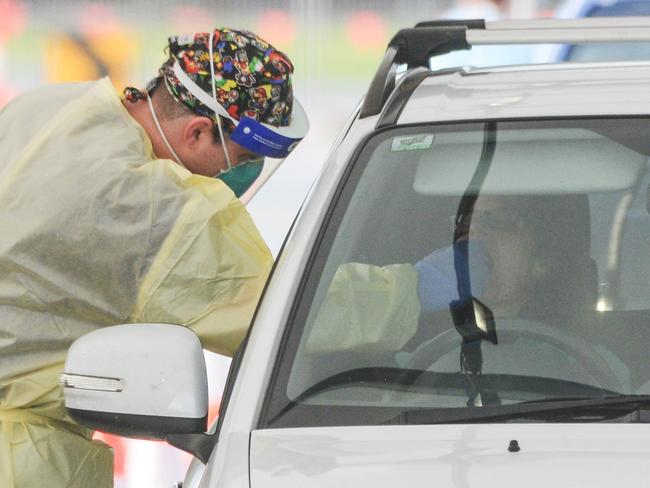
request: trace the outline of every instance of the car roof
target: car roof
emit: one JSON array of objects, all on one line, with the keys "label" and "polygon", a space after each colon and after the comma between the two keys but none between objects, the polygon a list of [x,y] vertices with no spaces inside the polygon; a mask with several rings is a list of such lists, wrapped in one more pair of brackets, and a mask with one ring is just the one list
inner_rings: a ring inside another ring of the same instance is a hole
[{"label": "car roof", "polygon": [[650,62],[613,62],[609,63],[569,63],[473,69],[465,68],[426,77],[415,89],[405,104],[397,121],[399,125],[414,123],[545,117],[650,115]]}]

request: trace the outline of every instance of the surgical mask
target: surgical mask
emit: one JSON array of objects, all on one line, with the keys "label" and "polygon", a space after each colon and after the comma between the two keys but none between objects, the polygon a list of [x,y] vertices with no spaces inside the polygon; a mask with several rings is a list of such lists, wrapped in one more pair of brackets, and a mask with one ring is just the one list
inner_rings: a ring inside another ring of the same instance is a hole
[{"label": "surgical mask", "polygon": [[240,163],[226,171],[221,172],[215,176],[226,184],[234,193],[238,198],[248,190],[261,174],[264,164],[264,157],[261,156],[252,158]]}]

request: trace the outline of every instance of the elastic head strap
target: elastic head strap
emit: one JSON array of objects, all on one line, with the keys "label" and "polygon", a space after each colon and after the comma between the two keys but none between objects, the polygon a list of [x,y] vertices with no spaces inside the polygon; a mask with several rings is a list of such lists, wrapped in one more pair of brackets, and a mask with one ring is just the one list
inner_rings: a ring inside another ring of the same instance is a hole
[{"label": "elastic head strap", "polygon": [[[214,75],[213,41],[214,35],[214,31],[211,31],[209,39],[209,51],[210,63],[212,94],[213,99],[216,105],[222,108],[217,99]],[[217,126],[222,145],[226,159],[228,167],[227,171],[221,171],[220,174],[231,171],[232,170],[232,166],[228,151],[226,147],[221,121],[219,114],[215,109],[215,111],[217,122]],[[204,91],[199,88],[199,91],[203,92]]]},{"label": "elastic head strap", "polygon": [[[216,91],[213,85],[213,96],[211,96],[207,93],[198,85],[184,72],[177,59],[174,63],[172,68],[175,75],[183,86],[202,103],[218,115],[224,116],[230,120],[236,125],[238,125],[238,121],[233,118],[223,107],[217,100],[216,96]],[[211,66],[213,70],[213,61],[211,57]],[[210,46],[210,53],[212,53],[212,49]],[[214,72],[212,75],[214,81]]]},{"label": "elastic head strap", "polygon": [[172,147],[165,134],[158,120],[157,115],[152,102],[150,95],[145,98],[147,99],[151,114],[157,128],[166,146],[176,160],[181,166],[185,167],[185,166],[180,158],[176,153]]}]

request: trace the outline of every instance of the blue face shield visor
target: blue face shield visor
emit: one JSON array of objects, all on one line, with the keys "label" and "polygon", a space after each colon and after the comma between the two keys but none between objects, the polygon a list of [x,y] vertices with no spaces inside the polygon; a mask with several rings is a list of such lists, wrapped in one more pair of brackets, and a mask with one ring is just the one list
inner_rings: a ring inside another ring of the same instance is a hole
[{"label": "blue face shield visor", "polygon": [[239,121],[234,119],[218,102],[215,98],[204,91],[182,70],[177,60],[172,68],[178,80],[199,100],[217,114],[226,118],[233,122],[235,129],[230,135],[231,140],[254,153],[273,158],[286,158],[307,133],[309,128],[309,123],[305,111],[298,101],[294,97],[290,126],[277,127],[263,123],[249,117],[242,117]]}]

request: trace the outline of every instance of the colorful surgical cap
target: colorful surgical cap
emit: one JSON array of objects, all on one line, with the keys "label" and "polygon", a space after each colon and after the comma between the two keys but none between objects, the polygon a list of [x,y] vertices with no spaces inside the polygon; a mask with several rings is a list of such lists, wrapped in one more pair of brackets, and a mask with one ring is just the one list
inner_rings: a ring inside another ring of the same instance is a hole
[{"label": "colorful surgical cap", "polygon": [[[287,56],[253,33],[225,28],[214,30],[213,45],[214,83],[217,100],[236,121],[245,116],[276,127],[289,125],[293,102],[293,96],[290,76],[293,72],[293,66]],[[184,87],[173,72],[174,62],[179,63],[182,70],[212,98],[213,94],[209,50],[209,32],[169,37],[169,58],[159,70],[171,95],[197,114],[209,117],[218,123],[218,116]],[[226,130],[232,130],[233,125],[224,118]]]}]

